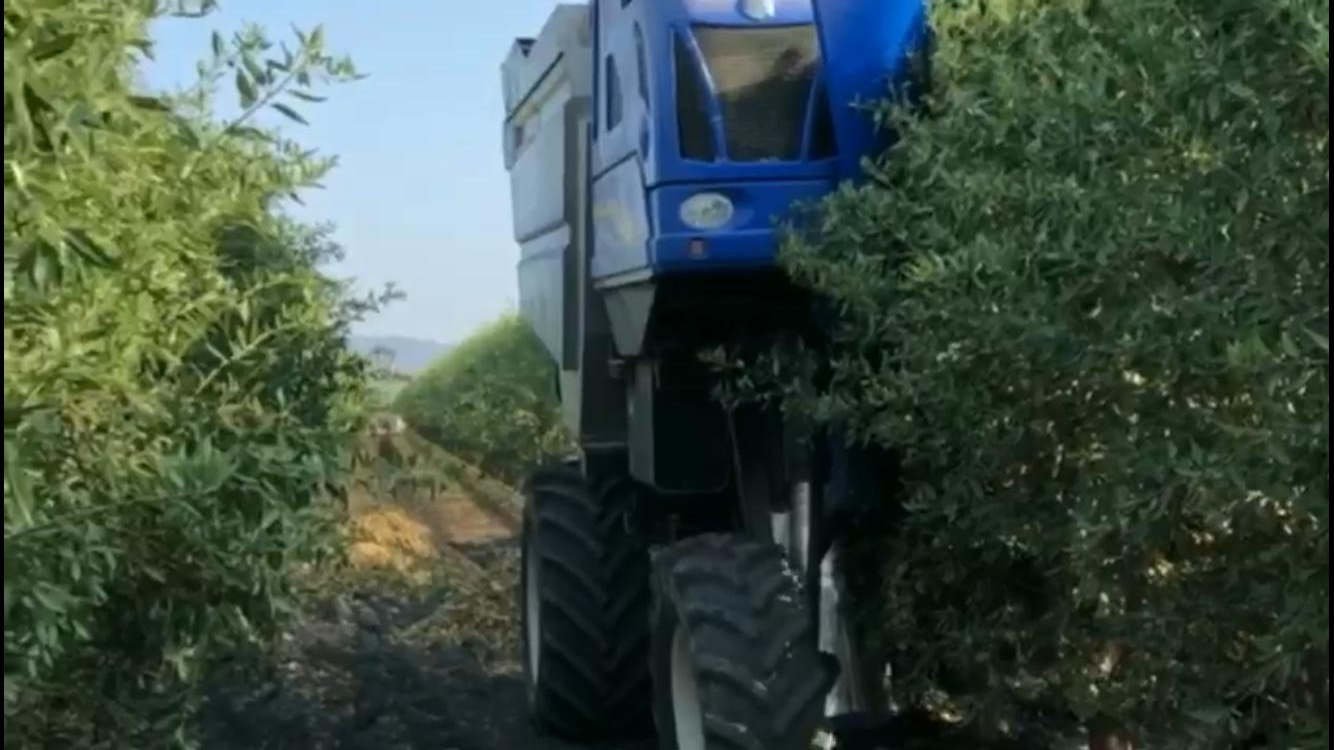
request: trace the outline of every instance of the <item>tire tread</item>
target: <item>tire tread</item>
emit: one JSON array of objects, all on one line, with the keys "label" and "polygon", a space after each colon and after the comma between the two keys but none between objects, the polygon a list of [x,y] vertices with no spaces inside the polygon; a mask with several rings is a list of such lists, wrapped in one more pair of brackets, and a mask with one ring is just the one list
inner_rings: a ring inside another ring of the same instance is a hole
[{"label": "tire tread", "polygon": [[648,666],[648,619],[650,596],[647,550],[622,526],[632,498],[622,482],[608,482],[591,492],[579,472],[565,468],[535,472],[527,487],[528,504],[525,533],[526,553],[540,556],[542,624],[540,682],[532,688],[530,709],[540,729],[568,740],[590,741],[638,736],[651,728],[651,685]]},{"label": "tire tread", "polygon": [[696,667],[708,750],[809,750],[813,736],[824,721],[824,699],[835,678],[815,644],[815,622],[809,613],[799,580],[792,572],[781,549],[731,534],[705,534],[680,541],[654,555],[655,616],[653,673],[657,717],[664,750],[675,747],[671,701],[670,650],[676,622],[686,627]]}]

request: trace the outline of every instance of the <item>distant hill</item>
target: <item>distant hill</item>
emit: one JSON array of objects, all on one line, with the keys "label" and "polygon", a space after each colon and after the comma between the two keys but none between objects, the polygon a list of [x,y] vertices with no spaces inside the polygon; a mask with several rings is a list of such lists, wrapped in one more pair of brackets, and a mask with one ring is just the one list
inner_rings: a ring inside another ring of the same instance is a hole
[{"label": "distant hill", "polygon": [[427,367],[431,362],[451,349],[452,345],[435,341],[402,336],[353,336],[349,337],[349,345],[354,351],[369,356],[378,349],[388,350],[393,356],[393,369],[407,375],[415,375]]}]

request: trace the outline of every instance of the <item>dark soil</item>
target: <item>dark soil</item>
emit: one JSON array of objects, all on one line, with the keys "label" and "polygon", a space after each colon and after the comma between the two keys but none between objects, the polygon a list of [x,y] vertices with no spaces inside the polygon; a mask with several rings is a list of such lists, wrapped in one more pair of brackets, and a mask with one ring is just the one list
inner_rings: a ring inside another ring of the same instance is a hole
[{"label": "dark soil", "polygon": [[[405,643],[394,636],[439,608],[443,595],[415,601],[402,596],[361,592],[314,606],[285,642],[278,664],[259,677],[219,679],[210,687],[200,726],[204,750],[519,750],[577,750],[572,745],[537,736],[526,719],[523,683],[514,668],[489,668],[464,648]],[[481,565],[492,563],[496,555],[513,554],[502,544],[477,547],[470,555]],[[605,750],[650,750],[655,746],[649,741]]]},{"label": "dark soil", "polygon": [[364,750],[431,749],[452,750],[569,750],[571,746],[536,736],[525,720],[523,686],[516,676],[490,674],[465,653],[445,650],[417,651],[387,643],[363,630],[348,639],[328,640],[322,633],[298,650],[306,664],[289,668],[291,674],[277,683],[212,702],[205,716],[205,750],[247,750],[263,748],[292,748]]},{"label": "dark soil", "polygon": [[[410,644],[393,636],[438,609],[445,593],[427,600],[361,592],[314,606],[286,641],[278,664],[259,677],[219,679],[210,688],[200,727],[205,750],[588,750],[535,734],[527,720],[522,680],[513,665],[490,666],[464,648]],[[1053,746],[1032,738],[1002,746],[948,734],[929,722],[904,716],[896,725],[839,745],[840,750],[1040,750]],[[489,568],[499,556],[514,554],[511,545],[501,543],[475,547],[470,554],[478,564]],[[656,743],[651,737],[640,742],[604,747],[600,750],[654,750]]]}]

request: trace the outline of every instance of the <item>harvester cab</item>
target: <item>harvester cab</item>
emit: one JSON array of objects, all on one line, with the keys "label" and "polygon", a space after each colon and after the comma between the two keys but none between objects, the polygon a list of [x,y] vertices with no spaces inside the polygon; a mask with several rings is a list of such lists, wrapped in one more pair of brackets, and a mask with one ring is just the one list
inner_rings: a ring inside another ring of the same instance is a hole
[{"label": "harvester cab", "polygon": [[[837,539],[829,533],[823,481],[811,481],[827,452],[814,437],[759,409],[727,409],[714,397],[714,377],[699,353],[715,346],[762,346],[776,336],[805,334],[814,328],[806,297],[783,278],[776,262],[778,223],[794,204],[829,194],[844,179],[856,179],[861,159],[885,145],[857,100],[875,101],[895,90],[925,39],[923,0],[595,0],[556,7],[537,37],[516,40],[503,65],[505,164],[510,173],[521,310],[550,355],[567,424],[581,449],[568,463],[535,472],[528,484],[522,572],[524,649],[530,708],[534,720],[547,731],[575,740],[611,738],[655,727],[665,749],[809,748],[812,736],[835,715],[874,713],[876,675],[864,680],[838,612]],[[824,467],[816,476],[845,475],[855,467]]]}]

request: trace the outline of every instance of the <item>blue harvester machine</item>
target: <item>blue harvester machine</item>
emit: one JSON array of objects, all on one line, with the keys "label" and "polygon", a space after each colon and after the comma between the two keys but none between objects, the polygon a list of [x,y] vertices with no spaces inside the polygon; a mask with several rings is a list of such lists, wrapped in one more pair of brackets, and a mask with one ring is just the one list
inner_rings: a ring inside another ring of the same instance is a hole
[{"label": "blue harvester machine", "polygon": [[555,7],[538,36],[516,40],[503,65],[505,164],[510,173],[522,314],[550,353],[564,416],[579,442],[578,456],[529,478],[524,522],[521,611],[529,711],[542,730],[576,741],[617,738],[656,728],[663,748],[685,750],[806,750],[822,731],[876,715],[883,703],[881,666],[870,670],[840,612],[839,518],[882,493],[856,490],[875,469],[831,438],[804,430],[759,407],[727,408],[713,397],[713,376],[697,355],[717,345],[744,346],[814,330],[811,300],[784,279],[776,264],[776,222],[795,202],[820,197],[859,173],[860,160],[885,145],[857,100],[882,98],[909,73],[911,56],[927,41],[924,0],[593,0]]}]

